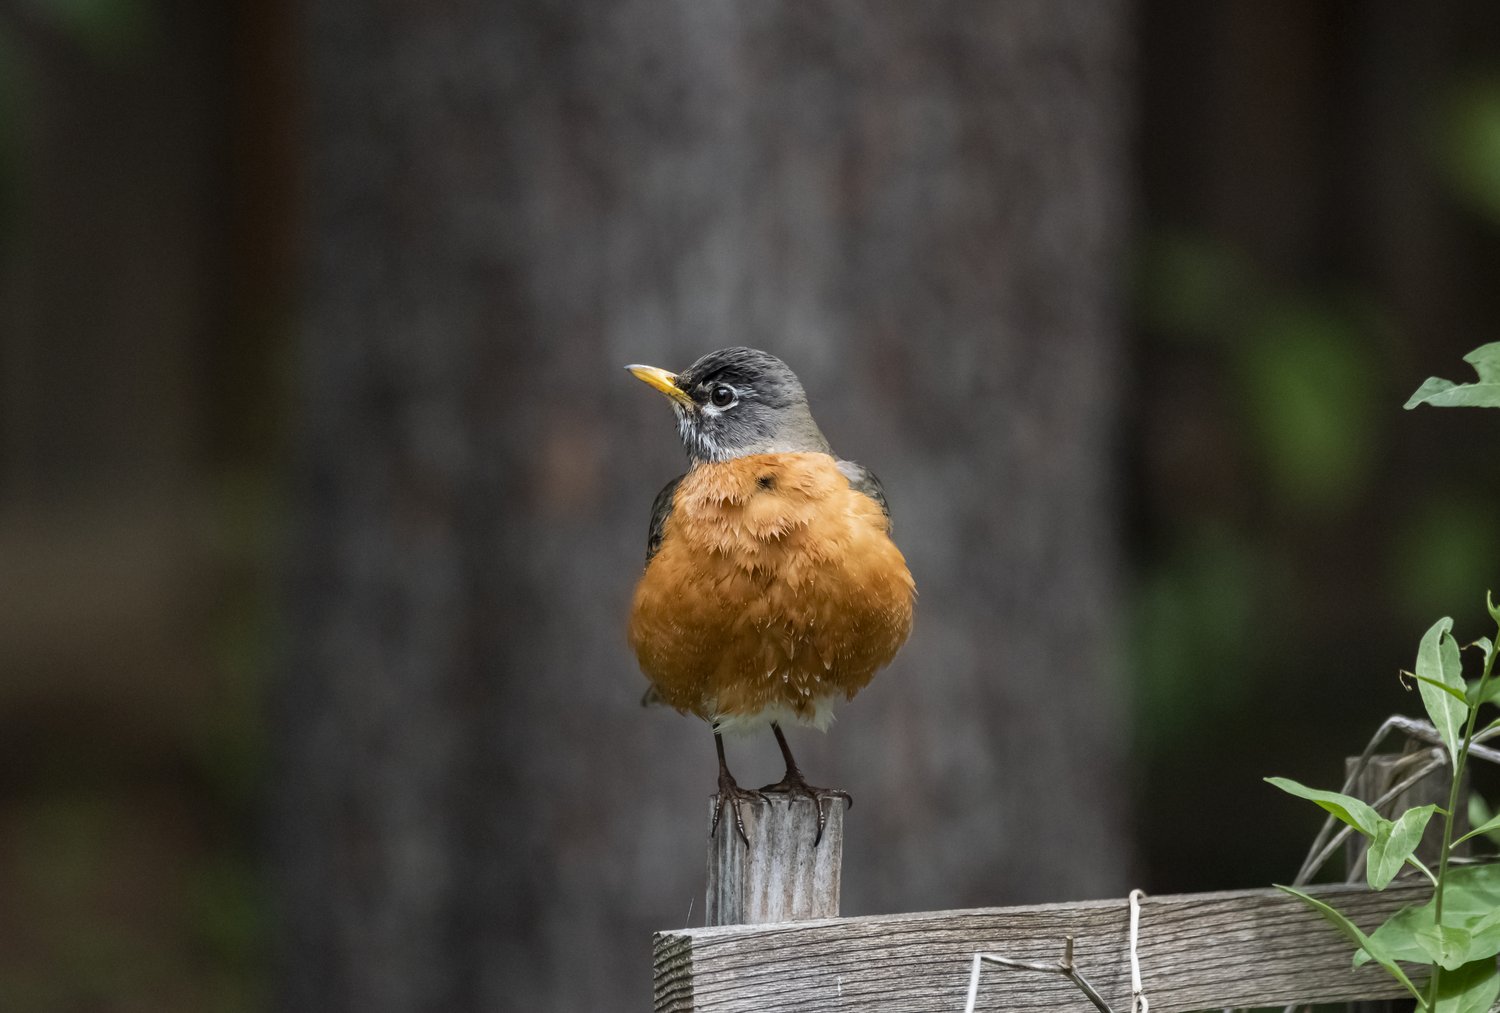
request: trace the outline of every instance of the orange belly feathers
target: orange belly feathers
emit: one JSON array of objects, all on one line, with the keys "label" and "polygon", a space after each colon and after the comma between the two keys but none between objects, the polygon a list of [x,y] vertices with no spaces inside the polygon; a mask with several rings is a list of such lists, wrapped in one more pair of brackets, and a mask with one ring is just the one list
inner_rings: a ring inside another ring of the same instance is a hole
[{"label": "orange belly feathers", "polygon": [[853,697],[896,654],[911,629],[914,585],[903,557],[889,537],[889,523],[879,504],[854,489],[829,454],[778,452],[696,464],[678,485],[659,550],[649,563],[635,593],[628,637],[642,668],[665,703],[713,722],[716,730],[750,730],[770,721],[794,720],[823,729],[831,719],[832,702]]}]

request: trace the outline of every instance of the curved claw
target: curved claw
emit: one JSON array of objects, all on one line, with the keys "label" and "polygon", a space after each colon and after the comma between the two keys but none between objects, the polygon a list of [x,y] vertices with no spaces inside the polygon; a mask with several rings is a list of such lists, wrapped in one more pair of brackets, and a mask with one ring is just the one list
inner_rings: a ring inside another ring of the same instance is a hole
[{"label": "curved claw", "polygon": [[715,837],[725,801],[729,802],[734,818],[736,829],[744,844],[748,847],[749,843],[744,826],[740,805],[742,801],[758,801],[763,803],[768,801],[762,791],[740,788],[726,769],[721,769],[709,837]]},{"label": "curved claw", "polygon": [[806,797],[813,801],[817,810],[817,825],[814,846],[820,844],[826,824],[827,813],[823,806],[823,800],[840,799],[845,802],[847,808],[852,809],[853,801],[852,797],[848,792],[841,789],[816,787],[809,785],[799,770],[792,767],[780,781],[763,787],[759,791]]}]

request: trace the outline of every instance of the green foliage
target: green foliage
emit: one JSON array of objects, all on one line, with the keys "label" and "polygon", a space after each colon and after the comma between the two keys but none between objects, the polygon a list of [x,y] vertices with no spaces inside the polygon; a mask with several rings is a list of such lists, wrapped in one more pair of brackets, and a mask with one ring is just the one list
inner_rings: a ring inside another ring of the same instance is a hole
[{"label": "green foliage", "polygon": [[1298,507],[1328,510],[1348,505],[1368,480],[1375,444],[1369,438],[1375,406],[1371,393],[1367,324],[1342,307],[1307,300],[1279,299],[1261,308],[1239,352],[1238,372],[1260,456],[1273,488],[1281,499]]},{"label": "green foliage", "polygon": [[1407,810],[1396,821],[1383,821],[1370,843],[1367,862],[1367,880],[1372,889],[1382,890],[1393,880],[1403,865],[1409,862],[1419,865],[1413,856],[1428,823],[1438,807],[1434,804]]},{"label": "green foliage", "polygon": [[1342,822],[1368,837],[1376,833],[1381,823],[1386,822],[1366,802],[1345,794],[1309,788],[1293,780],[1279,777],[1271,777],[1264,779],[1269,783],[1289,793],[1315,802]]},{"label": "green foliage", "polygon": [[1436,978],[1434,1013],[1488,1013],[1500,991],[1500,973],[1493,958],[1486,958],[1465,964],[1453,973]]},{"label": "green foliage", "polygon": [[1462,384],[1430,376],[1413,394],[1403,406],[1409,410],[1423,403],[1438,407],[1500,407],[1500,342],[1494,342],[1479,347],[1464,356],[1464,360],[1472,365],[1479,377],[1478,382]]},{"label": "green foliage", "polygon": [[[1465,702],[1472,707],[1488,702],[1500,701],[1500,682],[1492,682],[1482,687],[1479,680],[1472,680],[1466,683]],[[1486,637],[1481,637],[1467,647],[1479,649],[1481,660],[1481,667],[1487,663],[1494,650],[1494,644]]]},{"label": "green foliage", "polygon": [[1480,795],[1473,793],[1469,799],[1468,812],[1470,825],[1475,828],[1460,841],[1483,835],[1493,844],[1500,845],[1500,814],[1494,813]]},{"label": "green foliage", "polygon": [[1370,839],[1367,877],[1372,889],[1384,889],[1404,864],[1410,863],[1419,868],[1424,868],[1412,856],[1432,815],[1438,809],[1434,805],[1412,808],[1395,821],[1383,818],[1363,801],[1345,794],[1309,788],[1290,779],[1271,776],[1267,782],[1289,793],[1315,802],[1339,820]]},{"label": "green foliage", "polygon": [[1477,680],[1472,680],[1467,683],[1468,688],[1466,699],[1470,706],[1477,706],[1484,703],[1500,703],[1500,682],[1493,681],[1482,688]]},{"label": "green foliage", "polygon": [[[1460,655],[1457,643],[1451,634],[1452,620],[1445,617],[1433,625],[1423,637],[1418,652],[1415,669],[1424,704],[1450,755],[1456,762],[1463,725],[1468,716],[1469,709],[1465,701],[1465,685],[1462,677]],[[1453,693],[1443,691],[1444,687],[1452,689]]]},{"label": "green foliage", "polygon": [[1448,177],[1460,195],[1493,221],[1500,222],[1500,80],[1490,78],[1471,82],[1457,92],[1447,104],[1442,153]]},{"label": "green foliage", "polygon": [[1409,978],[1382,946],[1371,937],[1365,935],[1358,927],[1339,911],[1326,903],[1294,888],[1277,884],[1279,889],[1306,902],[1321,914],[1360,948],[1360,952],[1369,953],[1369,958],[1377,961],[1408,990],[1423,1008],[1427,1008],[1427,1001],[1411,982]]},{"label": "green foliage", "polygon": [[[1500,817],[1492,816],[1482,801],[1469,803],[1475,830],[1454,841],[1454,812],[1481,707],[1496,706],[1496,695],[1492,690],[1496,650],[1489,637],[1474,641],[1481,656],[1481,676],[1470,683],[1463,679],[1461,648],[1452,633],[1453,621],[1444,617],[1422,636],[1414,672],[1427,714],[1439,732],[1452,764],[1448,810],[1432,805],[1411,808],[1394,820],[1387,820],[1362,801],[1342,793],[1313,789],[1283,778],[1266,778],[1269,783],[1291,794],[1312,801],[1368,838],[1367,877],[1372,890],[1385,889],[1404,864],[1411,863],[1427,874],[1435,889],[1428,903],[1405,907],[1368,936],[1328,904],[1288,887],[1280,888],[1310,904],[1356,944],[1355,967],[1373,960],[1383,966],[1431,1013],[1485,1013],[1500,993],[1500,864],[1448,868],[1453,848],[1469,838],[1500,833]],[[1443,815],[1438,870],[1435,876],[1413,856],[1436,812]],[[1430,965],[1432,970],[1424,991],[1416,989],[1397,961]],[[1489,596],[1486,605],[1500,630],[1500,611]]]},{"label": "green foliage", "polygon": [[[1450,871],[1445,887],[1445,915],[1455,921],[1446,927],[1453,933],[1462,933],[1463,948],[1458,964],[1500,953],[1500,865],[1456,867]],[[1421,905],[1408,905],[1370,935],[1378,951],[1394,959],[1412,962],[1430,962],[1427,945],[1418,938],[1436,926],[1434,900]],[[1355,954],[1354,964],[1357,968],[1372,959],[1369,951],[1362,949]]]}]

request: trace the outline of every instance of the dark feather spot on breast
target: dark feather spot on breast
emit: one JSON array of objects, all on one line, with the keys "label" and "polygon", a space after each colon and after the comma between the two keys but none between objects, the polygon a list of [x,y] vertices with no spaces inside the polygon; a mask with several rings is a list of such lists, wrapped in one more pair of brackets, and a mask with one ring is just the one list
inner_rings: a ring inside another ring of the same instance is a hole
[{"label": "dark feather spot on breast", "polygon": [[759,488],[767,490],[775,488],[775,476],[772,474],[762,474],[757,481]]}]

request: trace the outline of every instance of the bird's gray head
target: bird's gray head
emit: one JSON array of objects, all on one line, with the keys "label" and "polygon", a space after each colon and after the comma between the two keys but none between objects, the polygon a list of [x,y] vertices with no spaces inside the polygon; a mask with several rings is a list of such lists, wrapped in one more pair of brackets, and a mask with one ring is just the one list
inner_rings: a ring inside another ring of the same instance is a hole
[{"label": "bird's gray head", "polygon": [[765,352],[743,346],[708,353],[678,375],[650,366],[628,365],[628,371],[671,399],[680,432],[691,463],[722,461],[753,454],[789,452],[832,452],[812,417],[805,393],[798,379],[783,361]]}]

